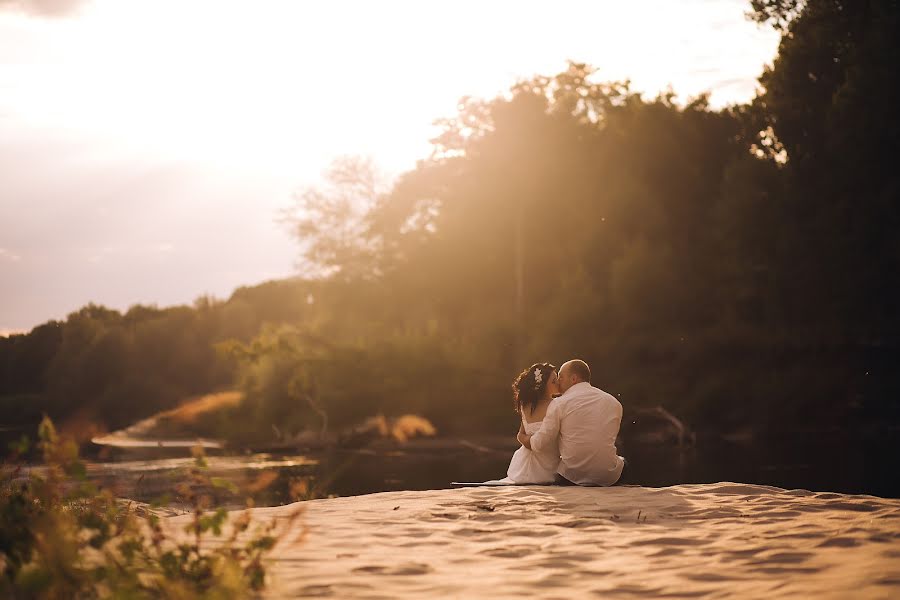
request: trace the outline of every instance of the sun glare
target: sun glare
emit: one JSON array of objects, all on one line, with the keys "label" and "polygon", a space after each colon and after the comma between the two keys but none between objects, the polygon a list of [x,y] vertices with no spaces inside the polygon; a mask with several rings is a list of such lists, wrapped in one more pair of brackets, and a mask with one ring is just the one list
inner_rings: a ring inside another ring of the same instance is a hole
[{"label": "sun glare", "polygon": [[[372,154],[389,169],[402,169],[427,153],[433,119],[452,114],[459,96],[497,94],[522,76],[559,71],[567,58],[591,60],[605,79],[631,79],[637,89],[656,91],[671,84],[688,95],[718,84],[702,73],[715,68],[710,57],[691,57],[691,40],[699,34],[718,41],[715,23],[735,10],[729,2],[703,4],[710,26],[703,32],[689,26],[697,11],[658,2],[653,18],[639,17],[633,7],[611,2],[552,6],[532,3],[263,2],[257,3],[100,0],[86,5],[76,17],[33,24],[51,43],[40,57],[27,57],[15,109],[36,126],[106,137],[131,150],[182,159],[296,174],[309,164],[324,165],[330,156],[347,153]],[[735,60],[743,56],[751,77],[774,50],[773,38],[747,24],[745,44],[733,51]],[[713,99],[722,103],[748,96],[748,90],[728,89],[726,83]],[[567,13],[586,12],[594,18],[572,19]]]}]

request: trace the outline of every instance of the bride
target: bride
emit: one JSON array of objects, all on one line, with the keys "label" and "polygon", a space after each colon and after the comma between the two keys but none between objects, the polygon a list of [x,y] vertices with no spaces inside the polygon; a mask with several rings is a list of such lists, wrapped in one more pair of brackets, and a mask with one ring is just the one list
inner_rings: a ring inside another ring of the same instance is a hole
[{"label": "bride", "polygon": [[[538,431],[553,397],[560,393],[557,367],[548,363],[536,363],[518,375],[512,385],[514,405],[521,418],[520,430],[529,435]],[[525,484],[550,483],[554,482],[560,458],[556,444],[537,453],[522,446],[514,453],[505,479],[499,481],[511,484]]]}]

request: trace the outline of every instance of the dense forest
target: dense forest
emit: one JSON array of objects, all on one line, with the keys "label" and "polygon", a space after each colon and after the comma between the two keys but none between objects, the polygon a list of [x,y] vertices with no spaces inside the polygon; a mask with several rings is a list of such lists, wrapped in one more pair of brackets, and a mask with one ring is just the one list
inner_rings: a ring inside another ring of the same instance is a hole
[{"label": "dense forest", "polygon": [[536,361],[583,358],[592,365],[595,384],[619,396],[627,411],[661,404],[703,433],[749,432],[759,436],[843,428],[896,428],[900,418],[900,179],[898,7],[897,1],[753,0],[748,17],[782,32],[777,58],[760,76],[758,96],[749,104],[713,110],[704,96],[679,103],[671,93],[647,99],[624,82],[596,82],[590,66],[573,62],[564,72],[519,82],[499,98],[461,100],[457,115],[443,120],[430,157],[386,186],[370,161],[346,158],[334,163],[322,185],[298,191],[295,209],[284,216],[302,247],[303,277],[238,289],[227,301],[201,298],[191,307],[134,307],[123,313],[93,305],[0,342],[0,423],[11,429],[36,424],[42,413],[83,430],[117,428],[201,393],[236,387],[245,391],[245,402],[217,421],[218,434],[264,439],[276,424],[281,431],[349,425],[373,414],[421,413],[443,432],[509,432],[516,426],[508,386],[519,370]]}]

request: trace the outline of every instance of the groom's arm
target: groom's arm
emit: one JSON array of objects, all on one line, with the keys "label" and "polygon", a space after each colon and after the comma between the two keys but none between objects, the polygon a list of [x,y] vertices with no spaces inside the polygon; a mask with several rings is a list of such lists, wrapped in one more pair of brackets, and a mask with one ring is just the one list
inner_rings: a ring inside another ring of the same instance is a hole
[{"label": "groom's arm", "polygon": [[520,422],[520,426],[516,438],[519,443],[524,446],[526,441],[529,436],[525,433],[524,424]]},{"label": "groom's arm", "polygon": [[539,430],[530,436],[525,435],[525,441],[520,441],[525,447],[535,451],[540,451],[549,444],[555,442],[559,436],[560,420],[559,401],[554,399],[550,406]]},{"label": "groom's arm", "polygon": [[531,448],[530,441],[530,436],[525,433],[524,426],[521,425],[516,437],[517,441],[523,446],[529,449]]}]

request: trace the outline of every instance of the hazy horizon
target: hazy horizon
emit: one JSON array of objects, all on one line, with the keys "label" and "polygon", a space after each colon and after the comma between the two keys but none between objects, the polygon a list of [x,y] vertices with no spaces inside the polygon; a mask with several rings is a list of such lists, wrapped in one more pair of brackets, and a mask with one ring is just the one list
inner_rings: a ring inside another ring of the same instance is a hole
[{"label": "hazy horizon", "polygon": [[[1,0],[0,5],[0,162],[0,275],[5,287],[0,304],[0,333],[25,330],[94,302],[121,310],[135,304],[181,305],[203,295],[226,297],[236,287],[292,275],[297,247],[275,217],[298,187],[314,183],[335,155],[369,155],[389,174],[400,173],[428,154],[434,119],[453,115],[460,96],[493,97],[522,77],[560,72],[569,58],[597,66],[599,80],[631,79],[633,88],[653,95],[671,86],[681,99],[709,90],[714,107],[751,100],[758,76],[777,50],[778,34],[744,19],[750,3],[740,0],[640,1],[623,6],[614,2],[510,3],[287,3],[142,2],[135,0],[36,3]],[[53,9],[53,15],[36,13],[32,6]]]}]

